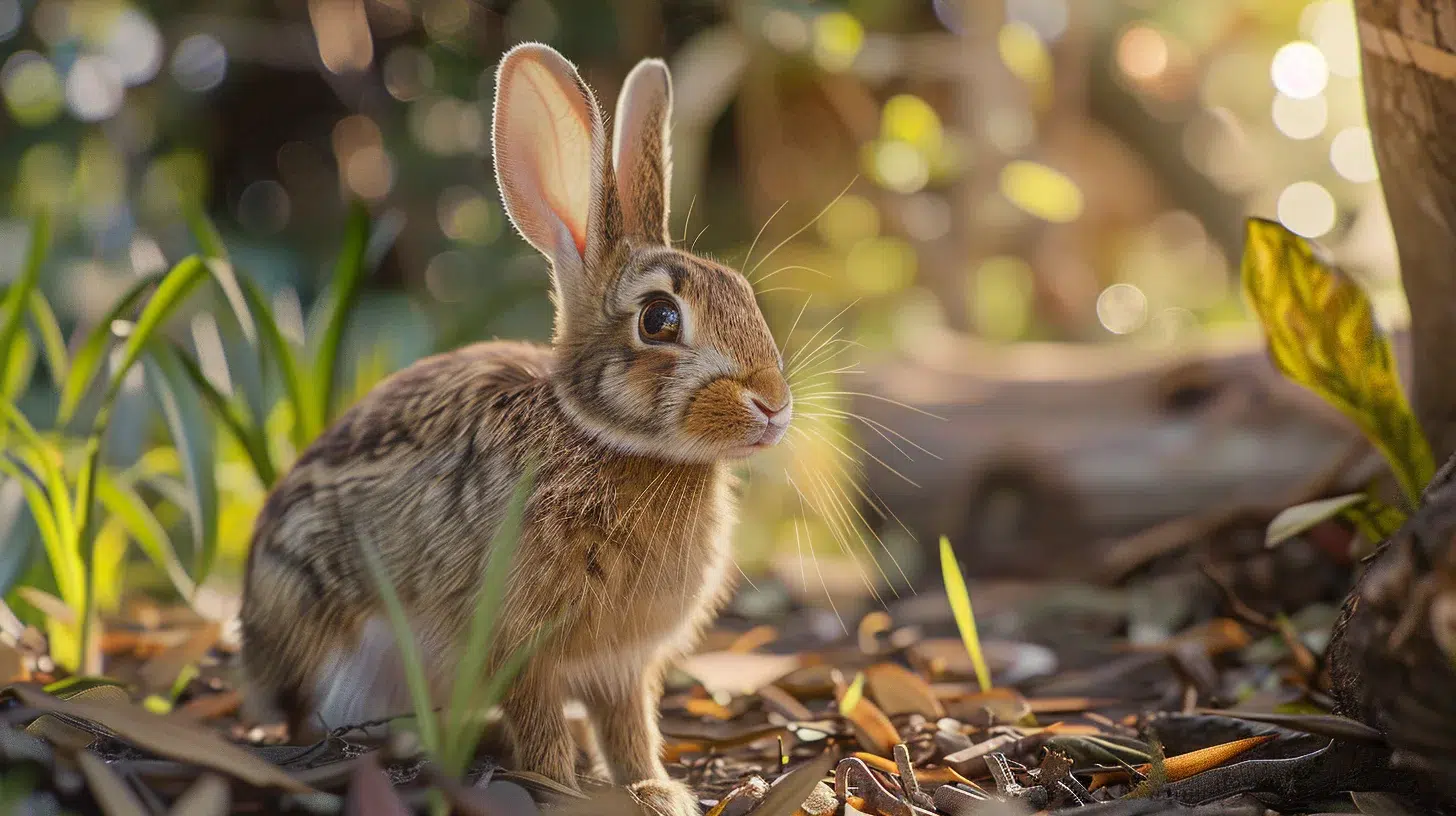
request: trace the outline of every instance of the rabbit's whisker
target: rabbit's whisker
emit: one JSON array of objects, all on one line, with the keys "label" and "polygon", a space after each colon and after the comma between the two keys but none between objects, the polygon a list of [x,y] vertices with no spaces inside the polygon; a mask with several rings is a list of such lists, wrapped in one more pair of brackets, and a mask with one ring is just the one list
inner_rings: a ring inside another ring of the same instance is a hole
[{"label": "rabbit's whisker", "polygon": [[812,295],[808,295],[795,318],[784,337],[786,341],[782,344],[785,348],[790,344],[793,334],[806,311],[809,304],[812,299]]},{"label": "rabbit's whisker", "polygon": [[913,461],[914,457],[889,438],[892,436],[909,446],[938,460],[942,458],[885,424],[851,411],[828,407],[822,407],[817,411],[805,412],[800,415],[815,418],[826,418],[851,419],[861,422],[875,431],[905,457]]},{"label": "rabbit's whisker", "polygon": [[765,282],[776,275],[786,271],[792,271],[799,270],[811,272],[827,279],[829,275],[815,268],[802,265],[786,265],[766,273],[753,282],[755,287]]},{"label": "rabbit's whisker", "polygon": [[859,178],[858,173],[854,178],[822,209],[807,223],[776,245],[753,267],[744,274],[751,282],[753,271],[781,248],[814,225],[824,215],[844,196]]},{"label": "rabbit's whisker", "polygon": [[[831,609],[846,635],[850,633],[843,617],[838,611],[823,574],[822,569],[813,546],[812,533],[806,528],[804,532],[809,544],[810,555],[813,561],[828,603]],[[796,546],[800,547],[800,557],[801,575],[803,572],[803,562],[802,547],[800,543],[800,530],[802,519],[796,517],[795,522]],[[800,492],[801,515],[804,511],[804,500]],[[807,580],[805,576],[804,584],[807,589]]]},{"label": "rabbit's whisker", "polygon": [[696,252],[696,245],[710,225],[706,224],[701,229],[694,238],[689,251]]},{"label": "rabbit's whisker", "polygon": [[[829,590],[813,542],[812,532],[806,523],[804,528],[809,550],[825,593],[826,598],[845,632],[849,633],[847,624],[834,603],[833,595]],[[804,492],[793,478],[786,472],[788,482],[798,496],[801,508],[801,517],[807,517],[809,507],[813,506],[812,501],[807,498]],[[856,557],[841,544],[841,548],[849,558],[869,587],[869,581]],[[796,536],[800,521],[796,519]],[[823,518],[823,514],[816,509],[816,514]],[[831,537],[833,537],[833,531],[831,526]],[[871,593],[875,592],[871,586]]]},{"label": "rabbit's whisker", "polygon": [[[808,486],[812,497],[811,506],[815,508],[821,519],[826,522],[831,536],[835,538],[844,553],[849,556],[855,565],[865,585],[875,602],[883,606],[885,602],[878,589],[860,562],[850,539],[853,523],[847,523],[847,517],[836,512],[837,508],[831,506],[823,493],[815,482],[811,481]],[[866,545],[866,551],[870,553],[873,561],[873,554]],[[880,566],[875,563],[877,571]]]},{"label": "rabbit's whisker", "polygon": [[[915,488],[920,489],[920,485],[859,444],[840,432],[835,432],[842,437],[851,445],[865,455],[869,457],[886,469]],[[827,444],[847,461],[852,462],[857,461],[851,454],[828,437],[821,433],[816,429],[811,428],[802,432],[811,433]]]},{"label": "rabbit's whisker", "polygon": [[[822,325],[790,359],[789,364],[791,365],[796,362],[799,357],[814,341],[820,337],[824,330],[854,307],[860,301],[857,299],[847,305]],[[817,345],[812,351],[818,351],[819,347]],[[836,336],[842,329],[836,332],[831,336]]]},{"label": "rabbit's whisker", "polygon": [[788,205],[787,199],[773,212],[760,228],[750,246],[743,262],[743,266],[747,267],[758,242],[764,233],[778,214]]},{"label": "rabbit's whisker", "polygon": [[[828,497],[840,518],[847,533],[853,531],[856,537],[875,567],[880,577],[896,598],[901,596],[894,583],[884,569],[869,542],[860,530],[869,529],[877,543],[889,553],[883,542],[841,486],[824,474],[814,474],[815,479],[819,482],[824,495]],[[855,525],[855,516],[859,519],[863,527]]]},{"label": "rabbit's whisker", "polygon": [[691,199],[689,207],[687,211],[683,226],[684,228],[683,236],[677,243],[686,243],[688,234],[690,230],[691,218],[695,207],[696,197],[696,192]]},{"label": "rabbit's whisker", "polygon": [[827,398],[853,396],[881,401],[903,408],[936,420],[946,421],[946,418],[914,406],[879,395],[854,391],[824,391],[802,398],[804,401],[815,400],[821,401]]},{"label": "rabbit's whisker", "polygon": [[788,374],[787,378],[792,382],[797,378],[822,375],[823,371],[812,371],[808,374],[803,373],[812,365],[818,367],[822,366],[826,367],[840,356],[863,346],[855,341],[837,338],[824,349],[796,365]]}]

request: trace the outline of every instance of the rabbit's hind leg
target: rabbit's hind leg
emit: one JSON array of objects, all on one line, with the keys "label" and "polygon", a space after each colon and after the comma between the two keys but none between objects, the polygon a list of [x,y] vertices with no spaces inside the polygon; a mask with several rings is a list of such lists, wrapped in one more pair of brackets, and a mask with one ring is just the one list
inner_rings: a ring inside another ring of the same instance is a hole
[{"label": "rabbit's hind leg", "polygon": [[308,698],[306,721],[298,724],[311,734],[322,734],[343,726],[357,726],[413,712],[401,653],[389,622],[381,616],[366,619],[360,627],[357,639],[352,645],[332,649],[319,665]]}]

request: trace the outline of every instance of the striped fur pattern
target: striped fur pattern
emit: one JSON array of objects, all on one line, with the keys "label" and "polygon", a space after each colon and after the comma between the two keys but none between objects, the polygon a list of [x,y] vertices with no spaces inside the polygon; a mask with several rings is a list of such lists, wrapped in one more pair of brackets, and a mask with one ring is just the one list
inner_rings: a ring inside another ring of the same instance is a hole
[{"label": "striped fur pattern", "polygon": [[[569,698],[586,703],[605,766],[649,808],[668,816],[698,813],[695,797],[663,771],[656,714],[665,664],[691,646],[731,589],[729,540],[735,517],[727,462],[779,441],[793,412],[782,359],[743,275],[722,265],[673,249],[667,239],[669,80],[664,64],[647,60],[630,75],[619,101],[614,153],[592,94],[567,61],[545,46],[525,45],[508,52],[499,69],[495,130],[496,172],[512,222],[552,263],[557,320],[553,346],[494,341],[427,358],[387,379],[346,413],[311,446],[270,494],[257,523],[248,567],[242,621],[250,709],[255,716],[282,715],[299,735],[409,711],[397,650],[358,547],[363,536],[380,552],[411,618],[437,700],[445,700],[490,547],[515,485],[529,463],[536,473],[491,655],[494,666],[553,621],[503,704],[514,765],[574,786],[576,750],[562,708]],[[640,327],[645,307],[666,300],[679,311],[681,332],[674,342],[647,342]]]}]

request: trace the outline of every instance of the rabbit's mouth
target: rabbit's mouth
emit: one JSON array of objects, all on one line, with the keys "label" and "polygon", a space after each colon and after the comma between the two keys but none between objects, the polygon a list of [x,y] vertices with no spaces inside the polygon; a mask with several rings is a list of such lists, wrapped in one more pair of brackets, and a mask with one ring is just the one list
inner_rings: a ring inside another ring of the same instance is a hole
[{"label": "rabbit's mouth", "polygon": [[748,444],[733,448],[728,451],[725,458],[736,459],[746,458],[756,453],[776,446],[787,433],[788,423],[765,422],[760,438]]}]

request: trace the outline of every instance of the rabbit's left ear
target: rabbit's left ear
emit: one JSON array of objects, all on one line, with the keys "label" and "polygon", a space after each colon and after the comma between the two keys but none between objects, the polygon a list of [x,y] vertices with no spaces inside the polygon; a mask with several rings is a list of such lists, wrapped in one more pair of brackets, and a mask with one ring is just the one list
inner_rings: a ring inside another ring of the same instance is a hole
[{"label": "rabbit's left ear", "polygon": [[629,74],[619,96],[614,126],[613,161],[624,225],[628,235],[666,245],[670,243],[668,222],[671,163],[669,132],[672,104],[671,78],[666,64],[657,58],[640,61]]}]

